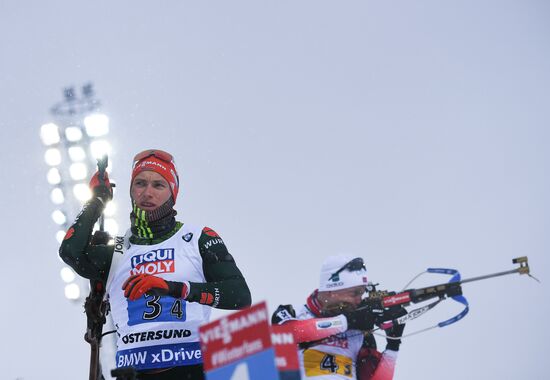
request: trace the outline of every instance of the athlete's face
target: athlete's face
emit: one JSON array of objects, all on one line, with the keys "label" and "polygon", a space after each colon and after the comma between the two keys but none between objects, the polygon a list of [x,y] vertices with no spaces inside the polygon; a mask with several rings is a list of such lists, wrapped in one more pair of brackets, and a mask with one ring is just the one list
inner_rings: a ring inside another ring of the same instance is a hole
[{"label": "athlete's face", "polygon": [[360,303],[366,290],[365,286],[357,286],[351,288],[333,291],[330,291],[319,293],[320,297],[319,298],[323,305],[323,309],[329,313],[338,313],[355,310]]},{"label": "athlete's face", "polygon": [[171,197],[171,191],[168,182],[159,174],[153,171],[147,171],[139,172],[133,180],[130,193],[132,198],[136,203],[139,208],[148,211],[154,210],[166,202]]}]

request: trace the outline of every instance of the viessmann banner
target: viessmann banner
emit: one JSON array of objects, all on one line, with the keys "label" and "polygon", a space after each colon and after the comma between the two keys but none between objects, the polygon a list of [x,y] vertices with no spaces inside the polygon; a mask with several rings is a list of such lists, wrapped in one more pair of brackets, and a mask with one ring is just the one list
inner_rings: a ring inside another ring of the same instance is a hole
[{"label": "viessmann banner", "polygon": [[279,326],[273,325],[271,328],[271,335],[276,357],[276,366],[278,370],[280,380],[300,380],[300,370],[297,349],[297,345],[294,336],[292,327],[283,325]]},{"label": "viessmann banner", "polygon": [[269,315],[266,303],[262,302],[247,309],[242,310],[200,327],[199,331],[205,372],[207,380],[244,380],[249,379],[278,380],[279,376],[275,363],[275,354],[271,339],[271,332],[269,324]]}]

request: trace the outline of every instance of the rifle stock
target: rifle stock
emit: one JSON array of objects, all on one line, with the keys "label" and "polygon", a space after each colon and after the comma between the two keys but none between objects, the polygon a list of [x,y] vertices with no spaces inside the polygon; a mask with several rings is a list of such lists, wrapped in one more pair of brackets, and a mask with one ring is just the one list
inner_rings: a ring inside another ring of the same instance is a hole
[{"label": "rifle stock", "polygon": [[90,345],[91,351],[90,359],[89,380],[95,380],[104,379],[101,371],[101,367],[99,357],[99,352],[102,338],[103,326],[106,321],[106,315],[108,311],[108,303],[103,300],[105,290],[102,282],[97,280],[90,280],[91,290],[89,295],[86,299],[84,306],[87,317],[87,329],[84,338]]}]

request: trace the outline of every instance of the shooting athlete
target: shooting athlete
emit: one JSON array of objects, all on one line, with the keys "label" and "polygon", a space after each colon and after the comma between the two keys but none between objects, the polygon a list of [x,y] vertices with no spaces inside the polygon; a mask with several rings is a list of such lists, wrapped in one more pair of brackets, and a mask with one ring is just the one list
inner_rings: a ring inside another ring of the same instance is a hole
[{"label": "shooting athlete", "polygon": [[[314,378],[318,380],[353,379],[366,380],[392,380],[395,364],[405,324],[396,325],[390,329],[386,330],[387,338],[386,350],[382,353],[376,350],[376,341],[368,331],[373,329],[377,317],[367,309],[356,310],[365,295],[367,283],[366,269],[362,259],[340,255],[328,257],[322,265],[319,288],[308,297],[305,305],[296,313],[291,305],[280,305],[272,316],[272,324],[294,324],[294,330],[298,343],[302,378]],[[399,317],[399,312],[392,317]],[[406,313],[405,309],[397,310]]]}]

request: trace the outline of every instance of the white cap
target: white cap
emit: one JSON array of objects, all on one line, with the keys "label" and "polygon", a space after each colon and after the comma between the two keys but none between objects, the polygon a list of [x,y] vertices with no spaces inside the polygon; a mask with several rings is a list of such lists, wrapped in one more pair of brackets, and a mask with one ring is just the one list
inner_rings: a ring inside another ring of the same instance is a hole
[{"label": "white cap", "polygon": [[332,291],[350,288],[356,286],[367,285],[366,269],[364,267],[358,270],[352,271],[345,269],[341,271],[336,275],[332,275],[354,259],[354,257],[347,255],[341,254],[339,255],[329,256],[323,263],[321,269],[319,291]]}]

